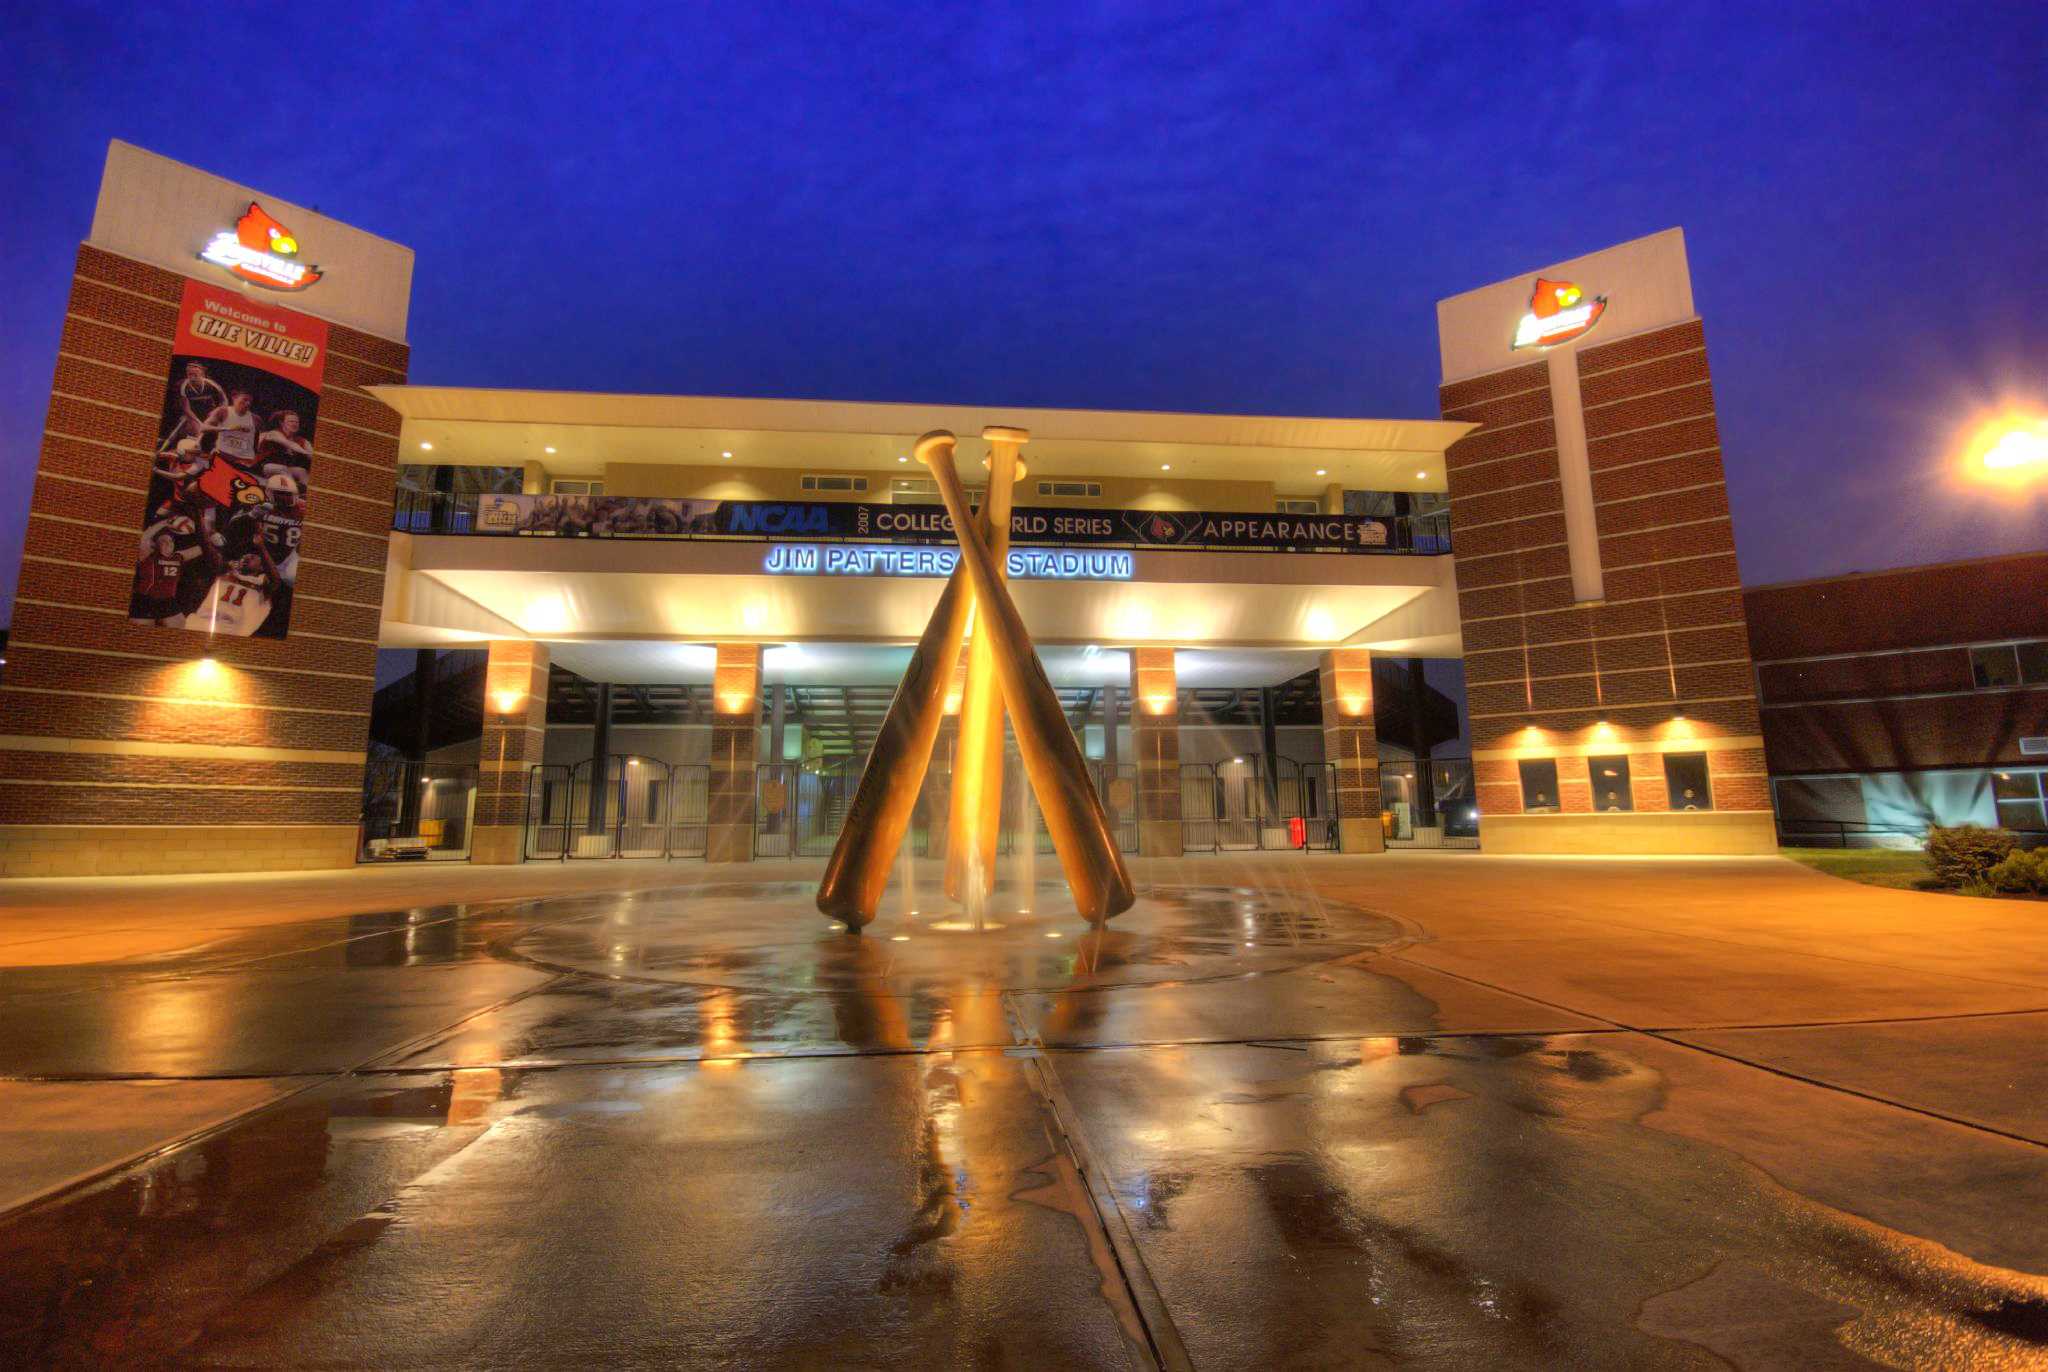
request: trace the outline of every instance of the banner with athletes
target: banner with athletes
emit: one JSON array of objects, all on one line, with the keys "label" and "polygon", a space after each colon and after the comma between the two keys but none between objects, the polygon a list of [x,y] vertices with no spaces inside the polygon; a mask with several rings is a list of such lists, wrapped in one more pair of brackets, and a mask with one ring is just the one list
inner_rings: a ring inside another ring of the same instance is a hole
[{"label": "banner with athletes", "polygon": [[[763,540],[868,541],[937,545],[955,542],[950,517],[938,506],[844,502],[719,501],[669,497],[488,494],[480,497],[475,532],[584,537],[701,537]],[[1393,521],[1373,516],[1231,512],[1108,510],[1022,507],[1013,511],[1011,542],[1016,546],[1154,548],[1204,551],[1307,552],[1401,551]]]},{"label": "banner with athletes", "polygon": [[195,281],[186,282],[165,394],[131,597],[130,622],[245,637],[287,637],[311,472],[313,438],[327,347],[327,325],[317,319]]}]

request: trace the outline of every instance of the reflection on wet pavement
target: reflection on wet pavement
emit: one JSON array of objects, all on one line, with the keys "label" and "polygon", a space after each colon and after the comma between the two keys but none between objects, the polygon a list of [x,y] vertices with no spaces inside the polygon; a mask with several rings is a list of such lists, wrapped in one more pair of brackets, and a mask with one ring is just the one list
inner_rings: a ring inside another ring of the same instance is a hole
[{"label": "reflection on wet pavement", "polygon": [[1057,884],[999,888],[992,911],[979,922],[934,909],[887,910],[860,936],[848,937],[837,926],[802,917],[816,888],[800,882],[775,885],[705,887],[685,893],[610,898],[602,916],[549,923],[509,942],[510,952],[544,968],[642,980],[803,991],[864,990],[893,995],[960,991],[1048,990],[1241,976],[1325,961],[1405,941],[1406,932],[1394,921],[1300,890],[1188,886],[1155,888],[1105,929],[1080,925],[1069,898]]},{"label": "reflection on wet pavement", "polygon": [[[1840,1305],[1839,1345],[1889,1367],[2035,1365],[2048,1357],[2048,1278],[1989,1266],[1794,1193],[1736,1155],[1645,1126],[1643,1116],[1667,1107],[1668,1079],[1636,1060],[1633,1035],[1586,1038],[1374,1039],[1294,1048],[1205,1046],[1162,1052],[1114,1051],[1064,1058],[1060,1068],[1124,1208],[1137,1217],[1138,1242],[1196,1362],[1214,1366],[1333,1366],[1376,1358],[1428,1366],[1717,1366],[1710,1330],[1685,1338],[1667,1313],[1658,1335],[1635,1318],[1646,1301],[1703,1280],[1721,1263],[1742,1263],[1767,1274],[1773,1291]],[[2048,1173],[2036,1168],[2032,1188],[2008,1198],[2018,1239],[2048,1210]]]},{"label": "reflection on wet pavement", "polygon": [[1040,1110],[1017,1062],[990,1054],[542,1073],[467,1072],[335,1086],[15,1225],[7,1231],[0,1349],[65,1365],[114,1365],[167,1350],[208,1366],[680,1365],[1139,1366],[1132,1320],[1109,1299],[1080,1218],[1044,1195],[1059,1180]]},{"label": "reflection on wet pavement", "polygon": [[1039,888],[1012,892],[978,929],[905,905],[858,937],[822,926],[803,883],[715,883],[692,888],[381,913],[267,928],[163,959],[0,974],[0,1065],[21,1077],[292,1075],[234,1097],[253,1112],[76,1190],[0,1217],[0,1363],[63,1366],[983,1366],[1423,1367],[2030,1366],[2048,1362],[2048,1149],[1791,1079],[1407,959],[1416,930],[1304,888],[1161,886],[1109,930],[1089,931]]}]

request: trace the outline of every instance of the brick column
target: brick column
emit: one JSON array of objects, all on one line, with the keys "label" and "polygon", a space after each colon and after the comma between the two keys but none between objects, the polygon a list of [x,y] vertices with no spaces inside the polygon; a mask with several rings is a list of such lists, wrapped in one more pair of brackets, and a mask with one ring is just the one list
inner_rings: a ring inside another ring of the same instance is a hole
[{"label": "brick column", "polygon": [[1177,678],[1172,648],[1135,648],[1131,650],[1132,743],[1136,771],[1140,856],[1178,857],[1183,853]]},{"label": "brick column", "polygon": [[527,640],[499,640],[489,644],[479,762],[479,780],[471,861],[480,864],[509,864],[523,859],[530,767],[543,761],[550,658],[546,644]]},{"label": "brick column", "polygon": [[1370,652],[1364,649],[1338,648],[1323,653],[1319,671],[1325,756],[1331,780],[1330,807],[1337,819],[1340,850],[1347,853],[1376,853],[1384,850]]},{"label": "brick column", "polygon": [[[706,856],[708,861],[750,861],[754,855],[753,837],[756,806],[756,776],[761,720],[760,699],[761,649],[757,643],[717,644],[713,688],[713,711]],[[785,798],[785,804],[793,803],[794,795]]]},{"label": "brick column", "polygon": [[[288,638],[220,636],[130,620],[132,588],[184,293],[187,277],[86,243],[78,250],[31,497],[4,682],[0,682],[0,876],[65,876],[340,868],[355,861],[400,420],[366,388],[406,381],[407,346],[329,321],[312,471]],[[285,299],[304,312],[320,302]]]}]

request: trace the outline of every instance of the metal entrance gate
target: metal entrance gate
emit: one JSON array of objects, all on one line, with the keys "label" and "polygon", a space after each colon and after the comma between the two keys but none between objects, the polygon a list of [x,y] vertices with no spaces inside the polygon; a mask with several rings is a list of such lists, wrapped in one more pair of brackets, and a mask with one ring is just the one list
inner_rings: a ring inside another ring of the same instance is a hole
[{"label": "metal entrance gate", "polygon": [[652,858],[703,856],[706,850],[709,768],[703,764],[670,765],[642,755],[612,755],[606,759],[603,794],[604,812],[598,832],[591,831],[593,759],[577,764],[540,764],[529,768],[525,812],[525,856],[530,860],[609,857]]},{"label": "metal entrance gate", "polygon": [[708,850],[708,800],[710,767],[706,764],[679,764],[671,767],[670,797],[667,849],[669,857],[703,857]]},{"label": "metal entrance gate", "polygon": [[1136,793],[1136,768],[1134,764],[1123,764],[1113,767],[1099,761],[1091,761],[1087,765],[1116,843],[1121,852],[1135,852],[1138,846],[1139,832]]},{"label": "metal entrance gate", "polygon": [[1181,774],[1183,850],[1196,852],[1276,850],[1295,848],[1293,820],[1303,819],[1303,768],[1288,758],[1277,758],[1276,776],[1269,782],[1264,759],[1248,756],[1217,764],[1182,764]]},{"label": "metal entrance gate", "polygon": [[529,769],[525,810],[525,857],[529,860],[559,860],[567,857],[573,820],[570,804],[573,780],[570,767],[563,764],[536,764]]},{"label": "metal entrance gate", "polygon": [[1328,762],[1302,764],[1299,773],[1299,792],[1305,832],[1305,848],[1316,851],[1333,851],[1337,849],[1337,829],[1331,771]]},{"label": "metal entrance gate", "polygon": [[860,774],[860,759],[846,759],[819,769],[788,763],[766,764],[757,767],[754,843],[756,857],[830,856],[852,805]]}]

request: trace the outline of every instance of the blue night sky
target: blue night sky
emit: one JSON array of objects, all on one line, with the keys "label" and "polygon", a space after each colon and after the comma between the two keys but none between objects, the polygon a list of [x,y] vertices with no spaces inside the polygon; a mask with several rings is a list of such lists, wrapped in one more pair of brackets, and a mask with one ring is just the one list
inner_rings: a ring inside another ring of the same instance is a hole
[{"label": "blue night sky", "polygon": [[412,379],[440,384],[1434,418],[1436,298],[1676,224],[1684,227],[1708,336],[1745,577],[1755,582],[2048,545],[2048,509],[1959,488],[1943,466],[1959,427],[2001,396],[2048,406],[2048,10],[2036,4],[1198,6],[1040,5],[8,6],[0,30],[8,56],[0,416],[0,567],[15,564],[75,245],[87,231],[107,139],[121,137],[416,247]]}]

